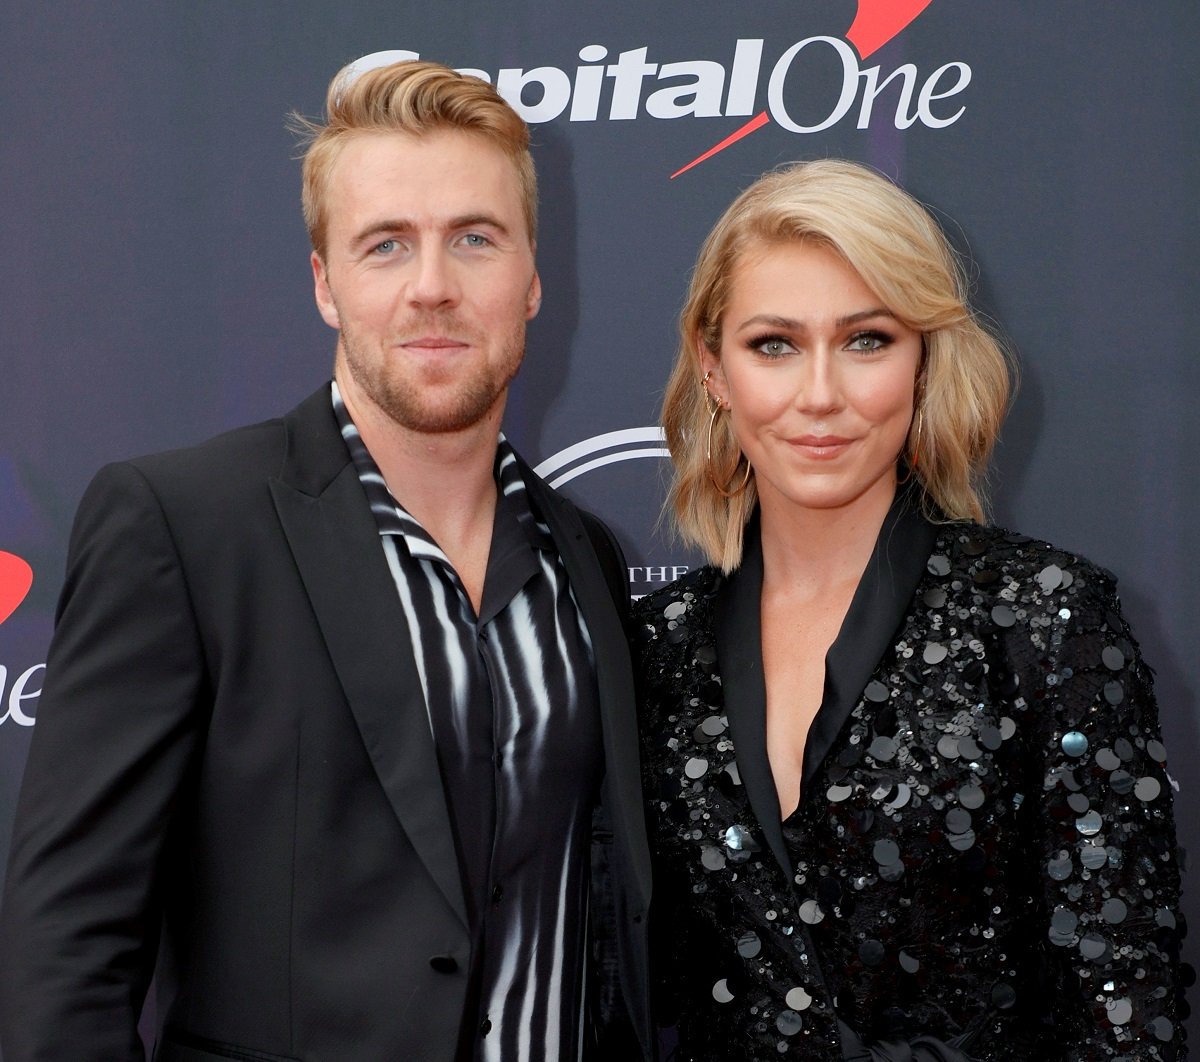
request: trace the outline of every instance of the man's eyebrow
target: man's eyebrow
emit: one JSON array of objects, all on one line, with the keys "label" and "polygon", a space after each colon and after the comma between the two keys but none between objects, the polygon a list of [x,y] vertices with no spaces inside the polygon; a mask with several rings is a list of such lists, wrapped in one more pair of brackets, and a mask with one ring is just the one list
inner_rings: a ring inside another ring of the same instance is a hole
[{"label": "man's eyebrow", "polygon": [[355,234],[351,243],[356,246],[387,233],[406,233],[415,230],[415,225],[410,219],[383,219],[371,223],[366,227]]},{"label": "man's eyebrow", "polygon": [[[389,218],[376,221],[371,223],[353,237],[354,246],[359,246],[373,238],[390,233],[406,234],[415,231],[418,225],[411,219],[403,218]],[[494,215],[482,212],[453,217],[446,222],[445,227],[448,232],[476,226],[485,226],[505,236],[510,236],[510,229]]]},{"label": "man's eyebrow", "polygon": [[475,226],[486,226],[493,229],[499,233],[506,236],[510,235],[509,229],[500,219],[493,215],[481,212],[461,216],[451,220],[447,228],[460,229]]},{"label": "man's eyebrow", "polygon": [[[798,319],[775,314],[757,314],[740,323],[739,330],[754,325],[761,325],[788,331],[801,332],[809,330],[807,323]],[[843,328],[861,321],[881,317],[896,319],[896,315],[891,311],[883,307],[877,307],[860,311],[838,318],[834,323],[836,328]]]}]

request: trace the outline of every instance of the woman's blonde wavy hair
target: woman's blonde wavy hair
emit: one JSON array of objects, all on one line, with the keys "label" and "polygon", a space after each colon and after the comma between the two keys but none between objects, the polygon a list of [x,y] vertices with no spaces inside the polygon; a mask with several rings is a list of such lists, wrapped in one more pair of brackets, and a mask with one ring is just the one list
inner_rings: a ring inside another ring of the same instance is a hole
[{"label": "woman's blonde wavy hair", "polygon": [[675,470],[668,501],[679,535],[727,572],[740,565],[744,527],[758,501],[753,468],[744,489],[726,498],[743,481],[748,469],[725,415],[719,415],[712,431],[712,460],[705,458],[710,412],[702,377],[698,343],[719,358],[722,320],[729,301],[732,278],[748,252],[769,245],[803,240],[827,247],[841,256],[900,321],[923,335],[924,359],[918,378],[913,424],[902,457],[924,490],[933,518],[983,520],[982,480],[1008,404],[1012,369],[1005,349],[983,326],[969,305],[967,275],[938,224],[921,204],[882,175],[857,163],[829,159],[791,164],[761,177],[733,202],[706,239],[696,264],[679,324],[680,346],[664,399],[662,421]]}]

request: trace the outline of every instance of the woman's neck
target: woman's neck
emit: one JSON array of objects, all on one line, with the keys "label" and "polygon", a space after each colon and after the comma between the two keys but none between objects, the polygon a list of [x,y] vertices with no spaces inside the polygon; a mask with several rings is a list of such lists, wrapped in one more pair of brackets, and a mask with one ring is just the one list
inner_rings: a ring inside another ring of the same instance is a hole
[{"label": "woman's neck", "polygon": [[778,495],[766,494],[760,498],[760,521],[765,589],[808,597],[817,597],[849,583],[856,585],[866,567],[897,489],[894,480],[889,477],[871,488],[848,505],[830,508],[815,508],[800,506]]}]

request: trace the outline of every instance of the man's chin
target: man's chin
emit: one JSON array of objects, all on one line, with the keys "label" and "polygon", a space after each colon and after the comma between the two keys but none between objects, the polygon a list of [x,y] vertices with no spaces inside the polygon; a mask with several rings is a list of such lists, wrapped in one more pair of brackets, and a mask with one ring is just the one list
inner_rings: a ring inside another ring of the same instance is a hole
[{"label": "man's chin", "polygon": [[475,427],[488,419],[502,399],[502,394],[460,396],[442,403],[434,402],[413,403],[409,401],[391,401],[380,406],[391,420],[401,427],[420,434],[441,435],[459,433]]}]

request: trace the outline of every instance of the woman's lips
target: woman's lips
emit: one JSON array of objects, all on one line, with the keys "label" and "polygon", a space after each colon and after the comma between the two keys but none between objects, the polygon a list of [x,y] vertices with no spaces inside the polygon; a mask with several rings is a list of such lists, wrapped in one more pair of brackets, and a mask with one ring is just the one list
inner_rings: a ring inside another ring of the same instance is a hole
[{"label": "woman's lips", "polygon": [[845,452],[855,440],[849,438],[831,435],[805,435],[788,440],[790,444],[808,457],[816,459],[833,459]]}]

